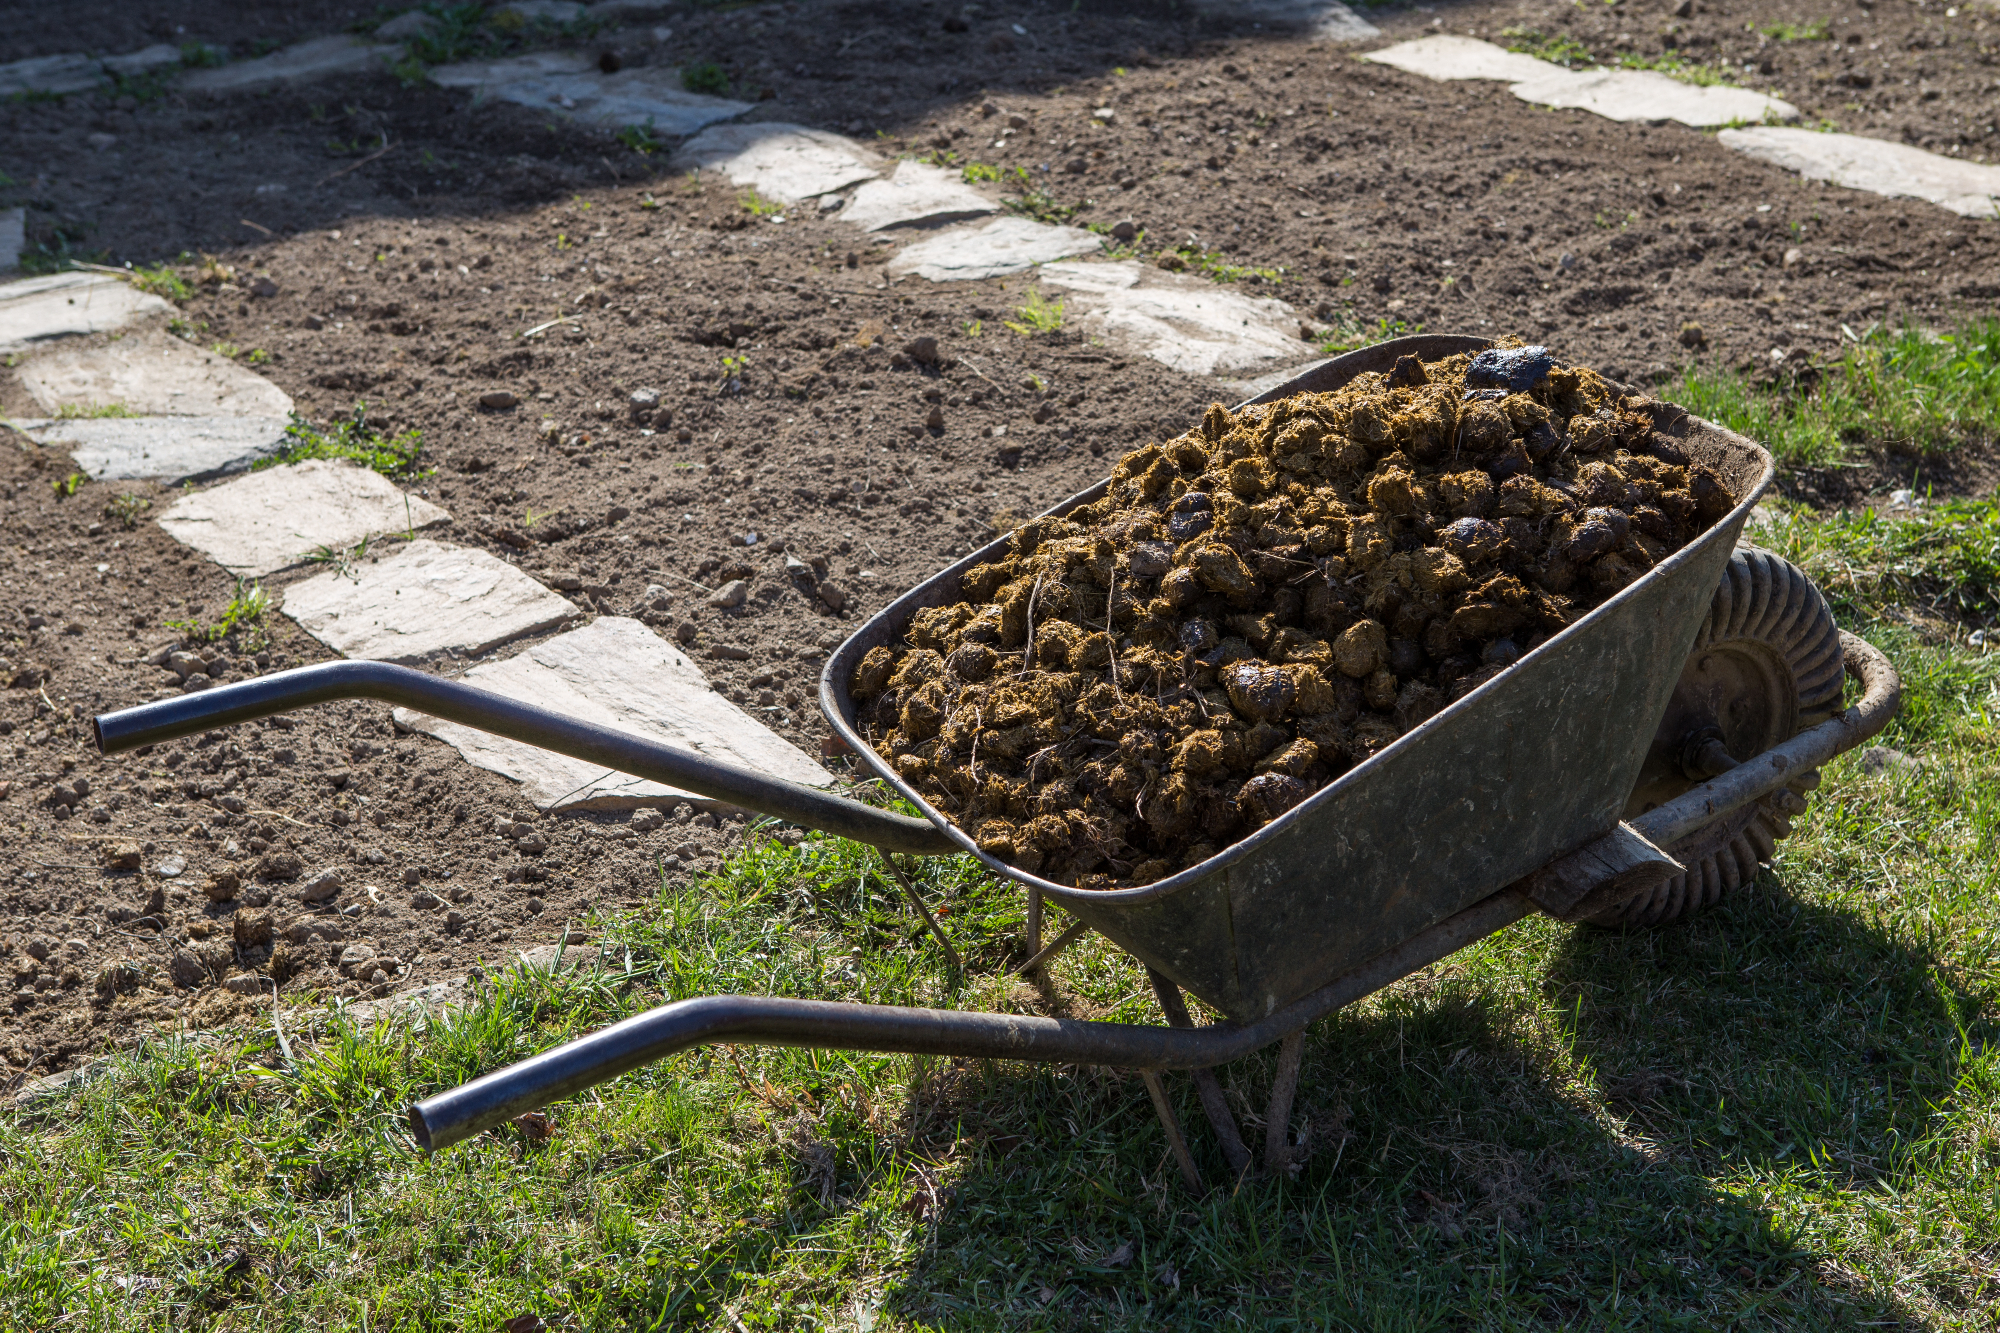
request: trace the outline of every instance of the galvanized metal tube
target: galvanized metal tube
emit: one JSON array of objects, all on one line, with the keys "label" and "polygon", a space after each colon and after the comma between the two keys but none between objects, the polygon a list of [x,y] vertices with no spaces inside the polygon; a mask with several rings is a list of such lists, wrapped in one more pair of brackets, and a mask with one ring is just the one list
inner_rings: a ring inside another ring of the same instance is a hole
[{"label": "galvanized metal tube", "polygon": [[1901,682],[1893,666],[1883,654],[1866,641],[1842,631],[1843,665],[1864,687],[1863,699],[1840,715],[1738,765],[1666,803],[1629,821],[1631,828],[1664,848],[1722,817],[1785,786],[1797,774],[1820,765],[1880,732],[1901,708]]},{"label": "galvanized metal tube", "polygon": [[416,1103],[408,1111],[413,1135],[426,1151],[443,1148],[548,1103],[688,1048],[708,1043],[754,1044],[1100,1065],[1151,1070],[1204,1068],[1241,1058],[1331,1012],[1526,916],[1534,909],[1525,897],[1509,888],[1391,948],[1298,1001],[1253,1024],[1184,1029],[834,1002],[739,996],[706,997],[670,1003]]},{"label": "galvanized metal tube", "polygon": [[349,661],[309,666],[99,716],[93,720],[101,752],[109,754],[333,700],[363,698],[381,700],[625,773],[686,790],[893,852],[921,855],[953,855],[958,847],[934,825],[628,733],[582,721],[456,681],[388,663]]}]

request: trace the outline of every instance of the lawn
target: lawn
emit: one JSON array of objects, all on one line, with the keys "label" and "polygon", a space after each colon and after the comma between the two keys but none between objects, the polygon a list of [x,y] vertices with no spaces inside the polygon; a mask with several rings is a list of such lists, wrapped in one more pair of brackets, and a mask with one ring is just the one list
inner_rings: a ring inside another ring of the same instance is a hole
[{"label": "lawn", "polygon": [[[1295,1175],[1230,1182],[1183,1074],[1167,1078],[1213,1192],[1197,1198],[1181,1185],[1139,1079],[1110,1071],[743,1048],[692,1051],[550,1108],[546,1117],[426,1158],[408,1141],[406,1102],[666,998],[735,991],[1161,1021],[1141,969],[1093,935],[1058,959],[1043,989],[1001,979],[1021,931],[1021,899],[967,862],[925,862],[917,878],[967,965],[952,973],[872,851],[828,840],[755,840],[706,883],[675,882],[553,971],[498,971],[468,1007],[424,1029],[302,1018],[204,1039],[163,1037],[80,1086],[0,1117],[0,1328],[711,1329],[1866,1327],[1990,1328],[2000,1323],[2000,1055],[1996,830],[2000,830],[2000,658],[1967,641],[1992,616],[1997,506],[1964,501],[1891,522],[1868,514],[1784,513],[1757,538],[1821,580],[1844,625],[1883,647],[1905,676],[1907,709],[1880,740],[1922,763],[1868,774],[1853,754],[1832,763],[1797,832],[1755,886],[1685,925],[1620,936],[1532,918],[1311,1028],[1294,1124],[1306,1141]],[[1273,1063],[1268,1053],[1222,1073],[1252,1140]]]}]

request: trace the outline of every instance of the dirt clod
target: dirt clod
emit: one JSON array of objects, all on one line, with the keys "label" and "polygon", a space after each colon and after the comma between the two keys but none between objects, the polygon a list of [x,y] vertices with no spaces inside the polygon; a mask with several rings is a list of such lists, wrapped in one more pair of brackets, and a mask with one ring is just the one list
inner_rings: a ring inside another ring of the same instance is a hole
[{"label": "dirt clod", "polygon": [[1723,482],[1655,433],[1646,407],[1590,370],[1557,365],[1544,347],[1512,347],[1425,363],[1411,355],[1332,394],[1306,394],[1235,415],[1217,403],[1186,435],[1136,450],[1119,463],[1102,500],[1015,529],[1002,557],[966,571],[960,602],[917,612],[898,644],[866,653],[849,682],[870,738],[912,785],[972,832],[983,850],[1034,874],[1092,889],[1148,883],[1203,860],[1273,819],[1501,671],[1675,551],[1735,503]]}]

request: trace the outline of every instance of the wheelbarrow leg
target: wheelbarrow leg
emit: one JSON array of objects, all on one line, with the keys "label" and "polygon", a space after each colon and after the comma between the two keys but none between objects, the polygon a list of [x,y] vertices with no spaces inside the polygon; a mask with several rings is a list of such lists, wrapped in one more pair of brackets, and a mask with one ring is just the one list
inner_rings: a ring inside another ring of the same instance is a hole
[{"label": "wheelbarrow leg", "polygon": [[1266,1132],[1264,1158],[1266,1171],[1275,1176],[1283,1174],[1289,1165],[1291,1152],[1288,1140],[1289,1123],[1302,1062],[1304,1030],[1300,1029],[1286,1036],[1280,1044],[1278,1062],[1266,1115]]},{"label": "wheelbarrow leg", "polygon": [[[1191,1071],[1205,1114],[1220,1143],[1233,1176],[1241,1178],[1251,1165],[1251,1154],[1229,1109],[1221,1086],[1212,1069],[1200,1068]],[[1177,986],[1164,976],[1149,967],[1148,974],[1158,999],[1171,1026],[1191,1029],[1194,1025]]]},{"label": "wheelbarrow leg", "polygon": [[1186,1141],[1178,1116],[1168,1100],[1163,1081],[1158,1071],[1142,1070],[1141,1075],[1185,1182],[1190,1190],[1198,1194],[1203,1190],[1201,1177]]}]

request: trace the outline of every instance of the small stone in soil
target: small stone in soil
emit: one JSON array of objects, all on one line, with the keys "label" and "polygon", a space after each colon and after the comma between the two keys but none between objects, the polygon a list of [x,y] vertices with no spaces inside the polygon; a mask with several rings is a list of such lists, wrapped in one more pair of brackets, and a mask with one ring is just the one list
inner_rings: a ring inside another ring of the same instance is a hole
[{"label": "small stone in soil", "polygon": [[735,579],[724,584],[712,594],[708,600],[710,605],[722,609],[731,609],[742,606],[748,597],[748,584],[745,580]]}]

